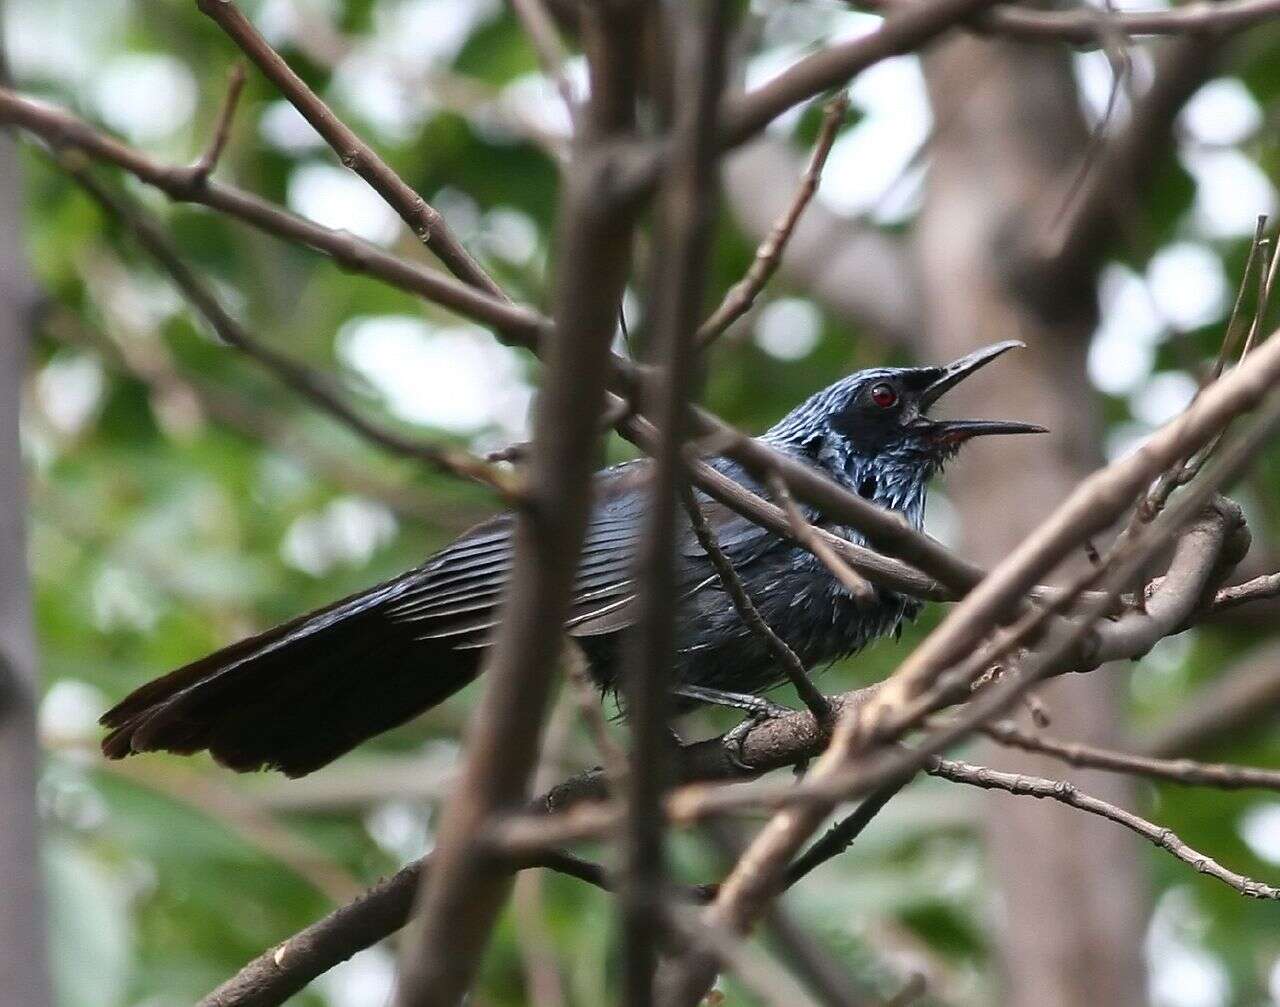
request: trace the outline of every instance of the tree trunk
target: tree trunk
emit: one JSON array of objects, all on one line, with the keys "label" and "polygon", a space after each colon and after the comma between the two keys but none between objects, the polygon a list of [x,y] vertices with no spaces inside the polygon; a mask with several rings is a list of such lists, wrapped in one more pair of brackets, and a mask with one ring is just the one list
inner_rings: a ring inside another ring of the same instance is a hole
[{"label": "tree trunk", "polygon": [[[1049,436],[994,439],[970,446],[947,483],[962,516],[966,552],[989,564],[1001,559],[1056,505],[1094,464],[1097,423],[1084,367],[1088,339],[1098,319],[1093,287],[1097,263],[1036,290],[1018,289],[1012,279],[1027,241],[1025,210],[1062,200],[1062,175],[1076,163],[1086,140],[1069,61],[1057,48],[1016,45],[959,37],[927,53],[924,64],[937,124],[926,201],[917,232],[925,307],[927,359],[945,360],[985,343],[1014,337],[1030,347],[948,397],[948,413],[1037,421],[1054,431]],[[991,794],[986,814],[990,869],[997,882],[1005,1007],[1088,1007],[1145,1002],[1140,950],[1147,909],[1137,842],[1107,823],[1044,803]],[[1097,743],[1115,739],[1117,677],[1104,671],[1044,689],[1056,733]],[[1125,782],[1072,774],[1100,796],[1124,803],[1132,798]],[[1019,755],[1018,764],[1030,773],[1042,771],[1031,758]]]},{"label": "tree trunk", "polygon": [[36,665],[26,567],[25,534],[26,505],[18,429],[21,387],[25,364],[31,288],[25,269],[21,224],[22,195],[17,151],[11,137],[0,133],[0,1004],[44,1007],[52,1002],[48,978],[42,868],[39,858],[35,788],[39,759],[35,722]]}]

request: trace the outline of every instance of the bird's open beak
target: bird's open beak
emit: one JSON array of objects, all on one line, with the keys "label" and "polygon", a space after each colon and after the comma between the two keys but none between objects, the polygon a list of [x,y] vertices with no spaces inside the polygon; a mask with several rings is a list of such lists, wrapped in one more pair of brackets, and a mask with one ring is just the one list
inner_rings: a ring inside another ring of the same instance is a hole
[{"label": "bird's open beak", "polygon": [[[943,367],[934,369],[937,373],[919,395],[919,408],[922,413],[954,386],[1009,350],[1023,347],[1024,343],[1014,340],[1007,340],[977,350]],[[986,420],[930,420],[921,416],[917,422],[927,427],[930,436],[939,443],[956,444],[977,436],[1000,434],[1042,433],[1047,432],[1046,428],[1035,424],[1010,421]]]}]

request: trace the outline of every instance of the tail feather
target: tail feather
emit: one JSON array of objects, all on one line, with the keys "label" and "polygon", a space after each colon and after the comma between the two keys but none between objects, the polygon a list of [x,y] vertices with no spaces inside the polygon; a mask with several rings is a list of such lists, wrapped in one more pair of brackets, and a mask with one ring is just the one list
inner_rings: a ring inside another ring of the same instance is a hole
[{"label": "tail feather", "polygon": [[271,767],[298,777],[319,768],[372,736],[404,722],[447,698],[475,678],[480,656],[476,651],[456,652],[439,643],[420,639],[414,627],[388,619],[385,608],[401,592],[393,581],[230,646],[139,688],[101,718],[111,730],[102,743],[104,755],[115,760],[144,750],[190,754],[207,749],[218,762],[241,772]]}]

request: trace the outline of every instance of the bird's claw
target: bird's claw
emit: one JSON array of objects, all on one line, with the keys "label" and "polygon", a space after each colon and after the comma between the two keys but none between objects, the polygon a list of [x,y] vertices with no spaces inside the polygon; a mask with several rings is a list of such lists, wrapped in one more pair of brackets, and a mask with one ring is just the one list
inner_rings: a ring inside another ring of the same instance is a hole
[{"label": "bird's claw", "polygon": [[758,706],[753,707],[740,722],[723,736],[722,741],[726,755],[735,767],[745,772],[755,772],[755,768],[745,762],[743,758],[743,751],[746,738],[756,727],[765,722],[787,716],[794,712],[789,708],[765,699],[761,698]]}]

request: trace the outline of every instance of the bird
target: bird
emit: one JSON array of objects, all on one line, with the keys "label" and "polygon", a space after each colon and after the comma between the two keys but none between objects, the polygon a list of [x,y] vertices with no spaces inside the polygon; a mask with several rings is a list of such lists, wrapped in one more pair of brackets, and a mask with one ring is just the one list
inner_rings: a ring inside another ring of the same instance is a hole
[{"label": "bird", "polygon": [[[104,754],[112,760],[143,752],[208,753],[235,771],[277,770],[296,778],[322,767],[367,740],[441,703],[477,677],[502,615],[502,599],[513,565],[515,516],[508,511],[478,524],[418,566],[392,579],[219,650],[138,688],[102,716]],[[945,392],[1021,342],[1007,340],[975,351],[945,366],[879,367],[855,371],[809,397],[759,437],[765,444],[819,469],[843,486],[922,529],[927,485],[964,443],[978,436],[1043,432],[1045,428],[1023,422],[929,418],[928,411]],[[856,597],[815,555],[701,494],[697,501],[747,595],[767,624],[810,670],[850,655],[916,617],[919,601],[878,587],[872,600]],[[653,478],[652,461],[640,458],[597,472],[565,630],[580,646],[601,693],[618,693],[626,632],[637,620],[639,588],[634,570]],[[678,709],[709,703],[738,707],[759,715],[760,696],[786,679],[762,638],[743,621],[687,520],[677,543],[677,646],[670,680]],[[713,467],[758,493],[764,489],[739,463],[717,456]],[[855,529],[824,522],[827,530],[859,545],[867,544]]]}]

